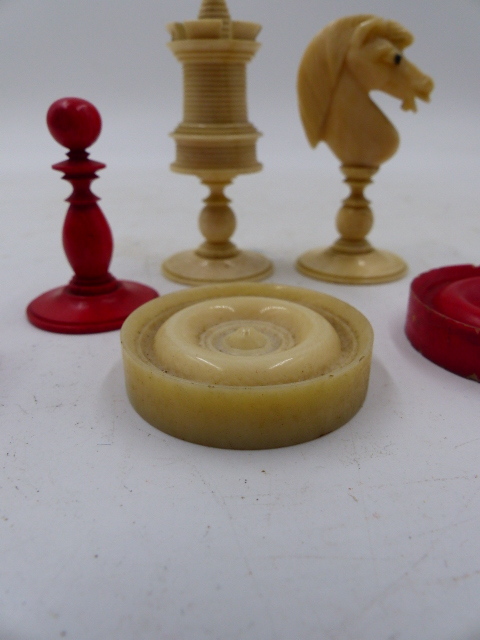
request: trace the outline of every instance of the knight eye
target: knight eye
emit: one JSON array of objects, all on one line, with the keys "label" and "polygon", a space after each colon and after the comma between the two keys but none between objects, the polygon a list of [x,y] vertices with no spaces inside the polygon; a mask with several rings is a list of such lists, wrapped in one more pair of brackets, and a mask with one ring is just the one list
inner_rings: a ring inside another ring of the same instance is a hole
[{"label": "knight eye", "polygon": [[394,63],[395,65],[399,65],[402,60],[403,56],[401,54],[397,53],[394,57]]}]

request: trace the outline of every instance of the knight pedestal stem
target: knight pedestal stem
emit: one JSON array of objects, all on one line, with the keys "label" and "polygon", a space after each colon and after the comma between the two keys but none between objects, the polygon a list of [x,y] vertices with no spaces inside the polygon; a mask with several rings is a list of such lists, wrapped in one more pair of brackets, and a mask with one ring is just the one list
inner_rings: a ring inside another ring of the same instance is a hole
[{"label": "knight pedestal stem", "polygon": [[372,182],[371,178],[378,171],[377,167],[358,167],[345,165],[340,168],[345,176],[345,182],[350,188],[350,194],[343,202],[337,215],[336,224],[341,237],[329,248],[309,250],[297,260],[297,269],[307,276],[322,280],[348,284],[373,284],[392,281],[404,277],[408,267],[403,260],[394,254],[373,248],[366,238],[373,225],[373,215],[363,190]]}]

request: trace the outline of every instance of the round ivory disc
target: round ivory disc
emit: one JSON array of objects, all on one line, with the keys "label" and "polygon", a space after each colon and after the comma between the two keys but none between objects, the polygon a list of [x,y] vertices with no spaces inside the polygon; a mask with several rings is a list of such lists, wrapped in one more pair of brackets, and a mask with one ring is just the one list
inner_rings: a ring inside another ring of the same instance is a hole
[{"label": "round ivory disc", "polygon": [[238,449],[256,449],[286,446],[314,439],[339,427],[349,420],[362,407],[367,391],[373,340],[372,327],[360,312],[336,298],[305,289],[271,284],[234,283],[201,287],[166,295],[144,305],[131,314],[123,326],[121,335],[127,392],[136,411],[152,425],[173,436],[204,445]]}]

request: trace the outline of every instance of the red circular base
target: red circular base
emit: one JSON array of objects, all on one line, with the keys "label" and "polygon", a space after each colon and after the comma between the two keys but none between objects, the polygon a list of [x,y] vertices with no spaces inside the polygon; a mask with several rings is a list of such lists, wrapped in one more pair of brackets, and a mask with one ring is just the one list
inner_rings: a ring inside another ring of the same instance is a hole
[{"label": "red circular base", "polygon": [[412,281],[406,323],[406,334],[413,346],[427,358],[446,369],[465,377],[480,381],[480,268],[468,264],[436,269],[422,274]]},{"label": "red circular base", "polygon": [[34,299],[28,306],[26,311],[29,321],[40,329],[58,333],[78,334],[97,333],[119,329],[128,315],[138,307],[159,296],[153,288],[138,283],[126,281],[117,281],[118,285],[113,291],[92,295],[79,295],[71,292],[68,285],[51,290]]}]

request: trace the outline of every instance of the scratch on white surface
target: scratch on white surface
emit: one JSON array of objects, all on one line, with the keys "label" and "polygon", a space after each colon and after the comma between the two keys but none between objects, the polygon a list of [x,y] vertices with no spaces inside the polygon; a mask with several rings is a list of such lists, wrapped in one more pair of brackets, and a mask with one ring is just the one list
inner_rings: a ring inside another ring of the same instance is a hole
[{"label": "scratch on white surface", "polygon": [[456,585],[475,578],[480,576],[480,570],[474,570],[476,571],[467,572],[463,574],[456,576],[448,576],[434,579],[426,583],[429,586],[438,586],[444,588],[450,584]]},{"label": "scratch on white surface", "polygon": [[448,482],[460,480],[466,480],[468,481],[478,476],[458,475],[460,476],[444,477],[432,477],[419,480],[410,481],[405,483],[407,485],[418,484],[442,482]]},{"label": "scratch on white surface", "polygon": [[[470,508],[470,506],[480,492],[480,486],[477,486],[471,495],[467,500],[465,500],[463,505],[462,512],[468,511]],[[474,477],[477,478],[477,476]]]},{"label": "scratch on white surface", "polygon": [[427,530],[429,531],[424,531],[414,537],[417,539],[419,539],[425,536],[431,536],[432,534],[443,533],[462,526],[473,521],[478,521],[478,517],[474,517],[457,522],[452,522],[444,526]]},{"label": "scratch on white surface", "polygon": [[25,409],[18,403],[16,403],[16,406],[21,410],[24,415],[30,415],[30,412],[29,412]]},{"label": "scratch on white surface", "polygon": [[470,579],[476,576],[480,576],[480,570],[477,570],[472,572],[464,574],[460,576],[455,576],[451,578],[453,582],[459,582]]},{"label": "scratch on white surface", "polygon": [[476,439],[470,440],[461,444],[455,446],[454,449],[458,449],[459,448],[467,445],[472,444],[480,440],[480,438],[474,438]]},{"label": "scratch on white surface", "polygon": [[424,554],[411,564],[409,568],[398,577],[390,582],[385,586],[359,611],[343,621],[337,630],[336,628],[337,633],[347,629],[351,628],[352,624],[358,623],[364,617],[376,606],[382,607],[386,599],[394,595],[398,590],[403,588],[406,581],[410,579],[410,573],[415,570],[425,562],[429,556],[428,552]]},{"label": "scratch on white surface", "polygon": [[378,571],[377,557],[375,553],[372,537],[372,533],[370,525],[370,521],[371,521],[365,499],[365,494],[363,488],[363,482],[361,466],[358,460],[354,432],[352,432],[352,437],[353,459],[357,462],[358,476],[359,477],[358,488],[360,491],[360,498],[356,500],[360,502],[362,509],[366,526],[370,556],[370,560],[374,571],[376,586],[380,587],[380,579]]},{"label": "scratch on white surface", "polygon": [[205,478],[196,465],[191,465],[193,471],[201,481],[208,489],[211,495],[214,500],[226,514],[228,522],[231,528],[235,542],[246,569],[248,575],[252,582],[258,598],[260,601],[265,602],[264,609],[265,614],[269,621],[271,629],[275,629],[274,620],[271,614],[270,608],[265,600],[264,594],[258,583],[256,575],[251,566],[249,559],[241,542],[235,524],[235,520],[228,506],[224,496],[220,495],[214,490],[209,482]]},{"label": "scratch on white surface", "polygon": [[[412,564],[411,563],[410,570],[416,569],[419,565],[420,565],[427,559],[429,554],[428,553],[424,553],[419,559]],[[408,570],[405,574],[406,575],[408,574]]]},{"label": "scratch on white surface", "polygon": [[[371,560],[370,556],[349,554],[345,553],[313,553],[311,554],[307,553],[303,554],[299,553],[283,553],[281,554],[267,555],[264,557],[272,561],[287,560],[301,561],[308,560],[336,561],[361,562],[370,563]],[[378,559],[383,561],[392,559],[389,557],[378,557]]]}]

